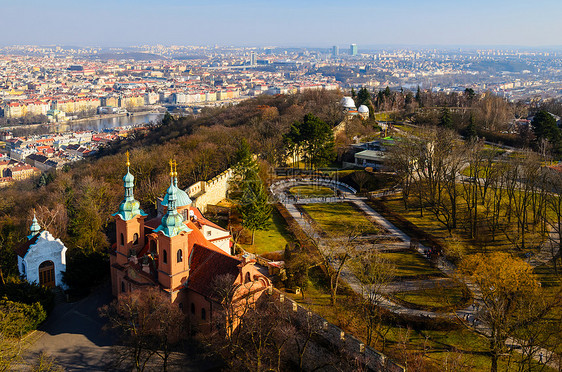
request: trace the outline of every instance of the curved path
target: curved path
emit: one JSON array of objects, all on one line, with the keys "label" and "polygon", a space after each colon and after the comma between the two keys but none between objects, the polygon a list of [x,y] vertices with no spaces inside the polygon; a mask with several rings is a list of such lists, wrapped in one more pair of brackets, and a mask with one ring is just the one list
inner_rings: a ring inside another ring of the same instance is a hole
[{"label": "curved path", "polygon": [[[377,296],[378,305],[397,314],[426,318],[437,318],[442,317],[462,319],[476,331],[486,335],[491,334],[488,326],[478,320],[482,296],[479,287],[466,278],[462,278],[464,283],[474,296],[474,303],[467,308],[448,313],[439,313],[423,310],[410,309],[394,302],[381,295]],[[351,193],[346,193],[337,201],[346,202],[351,202],[363,212],[371,222],[381,225],[394,237],[402,241],[405,247],[410,246],[411,238],[383,217],[366,203],[366,198],[359,197]],[[320,237],[296,207],[293,200],[279,198],[286,209],[305,232],[312,232],[314,238],[320,241],[319,247],[321,251],[323,246]],[[347,266],[342,269],[341,276],[357,294],[367,297],[369,293],[364,293],[360,282],[353,272]],[[538,355],[543,355],[547,364],[554,368],[558,368],[558,364],[553,359],[553,353],[545,349],[538,349],[534,356],[535,360],[543,362],[543,358]],[[440,256],[437,266],[448,278],[455,274],[456,267],[445,259]],[[511,346],[519,346],[520,342],[514,339],[509,339],[506,343]],[[417,251],[425,257],[424,252],[428,249],[419,243]],[[298,204],[305,204],[319,202],[315,200],[301,199]],[[284,190],[289,185],[285,183],[283,187],[272,187],[272,192]],[[536,257],[535,265],[544,262]],[[541,254],[541,258],[545,257]]]},{"label": "curved path", "polygon": [[[308,204],[313,203],[326,203],[345,202],[346,195],[351,195],[356,193],[356,190],[352,187],[342,182],[329,179],[313,178],[306,178],[291,179],[287,179],[276,182],[270,186],[270,190],[277,200],[276,201],[286,204],[295,203],[304,203]],[[335,191],[339,191],[339,196],[316,197],[312,198],[300,198],[292,194],[289,190],[296,186],[311,186],[328,187]]]}]

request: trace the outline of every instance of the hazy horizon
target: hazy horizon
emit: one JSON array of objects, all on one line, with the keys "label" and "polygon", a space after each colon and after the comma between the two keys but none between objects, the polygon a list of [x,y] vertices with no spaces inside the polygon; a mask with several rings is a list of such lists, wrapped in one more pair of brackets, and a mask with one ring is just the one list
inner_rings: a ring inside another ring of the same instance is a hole
[{"label": "hazy horizon", "polygon": [[108,47],[120,47],[138,45],[211,45],[245,47],[260,46],[327,48],[332,45],[345,46],[355,42],[360,48],[373,49],[386,47],[439,48],[562,48],[560,37],[562,30],[558,15],[562,13],[562,1],[544,0],[532,5],[521,0],[476,0],[469,3],[440,0],[428,0],[424,2],[405,0],[395,2],[359,0],[353,3],[312,0],[304,4],[294,0],[262,2],[255,0],[241,0],[235,3],[224,0],[210,0],[203,3],[174,0],[161,4],[146,0],[118,0],[114,2],[107,0],[86,3],[61,0],[46,2],[31,0],[24,3],[2,0],[3,20],[0,24],[0,45],[66,45]]}]

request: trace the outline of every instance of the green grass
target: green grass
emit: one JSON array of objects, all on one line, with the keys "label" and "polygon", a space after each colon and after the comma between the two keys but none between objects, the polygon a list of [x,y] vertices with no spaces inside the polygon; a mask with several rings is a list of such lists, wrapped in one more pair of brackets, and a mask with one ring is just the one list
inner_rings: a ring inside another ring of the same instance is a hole
[{"label": "green grass", "polygon": [[[405,364],[405,355],[419,354],[427,367],[422,370],[431,371],[437,370],[460,371],[490,371],[491,361],[487,353],[488,343],[487,339],[463,327],[447,330],[429,330],[422,326],[409,331],[405,327],[384,323],[389,330],[387,337],[386,347],[383,351],[380,340],[375,341],[372,346],[385,354],[398,363]],[[321,277],[321,273],[311,270],[309,284],[305,291],[305,299],[298,295],[287,293],[287,295],[302,305],[317,313],[346,332],[352,334],[360,339],[365,340],[365,322],[353,307],[357,297],[344,288],[338,296],[338,301],[335,307],[330,305],[330,297],[325,278]],[[499,360],[499,371],[517,371],[517,366],[513,364],[513,360],[518,358],[518,353],[513,353],[511,357],[512,363],[510,367],[507,366],[508,356]],[[451,360],[456,360],[458,367],[451,367]],[[406,354],[402,345],[405,338],[406,340]],[[445,364],[449,365],[447,369],[443,368]],[[543,371],[552,371],[547,368]]]},{"label": "green grass", "polygon": [[418,307],[435,311],[443,311],[463,307],[469,304],[469,300],[465,287],[458,285],[444,287],[440,286],[416,290],[393,293],[393,296],[408,304],[412,304]]},{"label": "green grass", "polygon": [[410,250],[404,250],[404,251],[381,253],[382,257],[388,260],[396,266],[396,271],[395,276],[397,280],[403,279],[408,280],[424,277],[444,277],[444,274],[439,270],[431,266],[428,260],[424,258],[419,254]]},{"label": "green grass", "polygon": [[334,196],[334,192],[331,188],[320,186],[297,186],[290,188],[289,192],[293,195],[306,198],[330,196]]},{"label": "green grass", "polygon": [[348,203],[330,203],[328,204],[314,204],[302,205],[301,208],[315,221],[319,228],[330,235],[337,236],[345,235],[355,230],[364,234],[374,234],[379,233],[379,228],[372,223],[360,212],[355,209]]},{"label": "green grass", "polygon": [[254,245],[244,244],[240,245],[248,252],[256,254],[261,254],[275,251],[284,250],[286,245],[291,239],[291,235],[287,230],[287,226],[284,220],[277,210],[274,209],[270,218],[269,229],[262,231],[255,231]]},{"label": "green grass", "polygon": [[[467,228],[462,228],[469,223],[465,221],[466,215],[466,205],[462,195],[462,187],[459,187],[459,196],[457,212],[459,228],[453,231],[454,237],[451,237],[444,224],[438,221],[430,211],[424,209],[423,217],[420,217],[417,198],[413,197],[410,198],[410,209],[406,210],[400,194],[383,201],[388,208],[395,213],[399,214],[418,227],[440,240],[446,245],[453,243],[461,245],[467,254],[476,253],[490,253],[499,251],[504,252],[514,252],[514,244],[508,237],[512,238],[516,236],[516,216],[512,217],[512,223],[508,225],[506,231],[497,231],[493,242],[489,230],[479,231],[476,239],[470,239]],[[538,249],[544,238],[539,231],[533,231],[531,226],[531,231],[526,232],[526,249],[516,252],[522,254],[529,252],[537,253]],[[482,222],[485,211],[485,208],[479,204],[479,218]],[[502,216],[502,223],[507,223],[507,219]],[[507,195],[504,198],[507,204]]]}]

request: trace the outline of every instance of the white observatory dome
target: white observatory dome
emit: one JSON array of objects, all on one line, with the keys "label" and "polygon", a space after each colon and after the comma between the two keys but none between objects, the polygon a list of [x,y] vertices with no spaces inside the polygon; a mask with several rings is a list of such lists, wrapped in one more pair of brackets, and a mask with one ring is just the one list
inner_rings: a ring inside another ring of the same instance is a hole
[{"label": "white observatory dome", "polygon": [[355,109],[355,104],[352,98],[350,97],[343,97],[341,101],[340,100],[341,105],[345,108],[351,109]]}]

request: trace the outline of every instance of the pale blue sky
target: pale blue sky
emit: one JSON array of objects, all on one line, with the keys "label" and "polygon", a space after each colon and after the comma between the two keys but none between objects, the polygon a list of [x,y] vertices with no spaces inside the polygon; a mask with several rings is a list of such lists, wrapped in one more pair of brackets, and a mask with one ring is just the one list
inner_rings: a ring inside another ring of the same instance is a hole
[{"label": "pale blue sky", "polygon": [[160,1],[138,0],[93,0],[86,2],[82,0],[0,0],[0,45],[44,44],[119,46],[138,44],[246,45],[313,46],[347,45],[353,42],[359,45],[485,45],[562,46],[562,0],[556,0],[365,0],[347,1],[317,0],[230,0],[166,0]]}]

